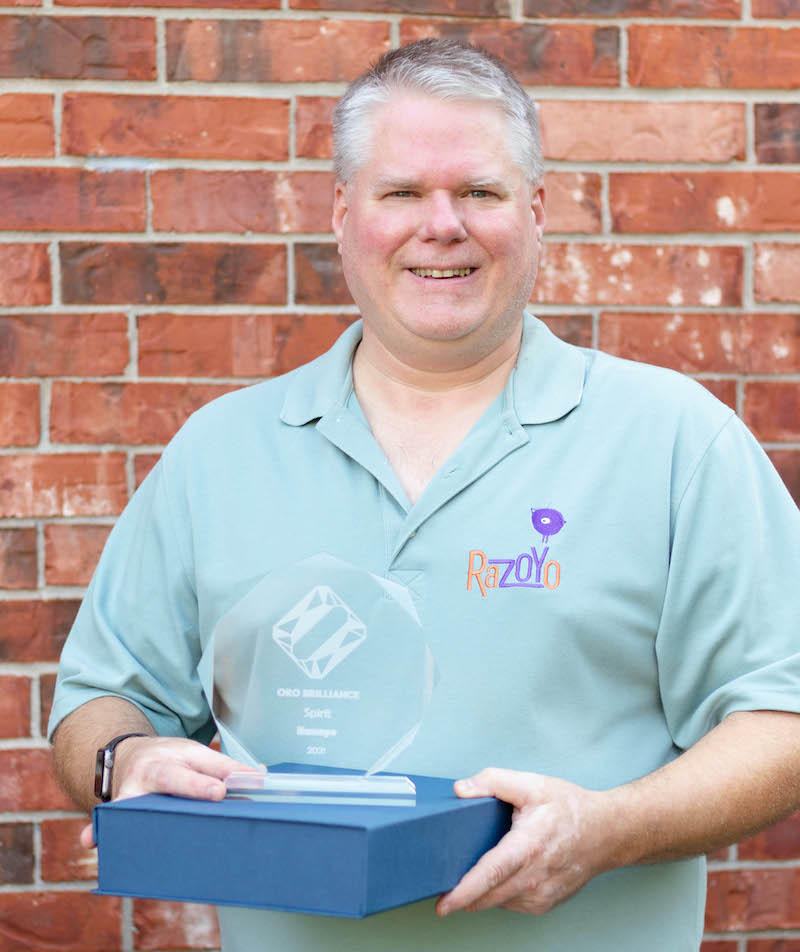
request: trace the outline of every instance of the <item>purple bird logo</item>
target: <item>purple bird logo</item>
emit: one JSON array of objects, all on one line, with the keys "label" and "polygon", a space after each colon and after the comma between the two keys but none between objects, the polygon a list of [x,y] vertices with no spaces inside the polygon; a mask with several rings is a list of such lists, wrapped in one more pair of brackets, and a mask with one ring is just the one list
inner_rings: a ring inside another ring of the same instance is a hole
[{"label": "purple bird logo", "polygon": [[531,518],[532,524],[535,530],[541,533],[542,537],[542,543],[547,544],[550,537],[558,533],[563,527],[566,521],[562,515],[558,510],[547,508],[531,509]]}]

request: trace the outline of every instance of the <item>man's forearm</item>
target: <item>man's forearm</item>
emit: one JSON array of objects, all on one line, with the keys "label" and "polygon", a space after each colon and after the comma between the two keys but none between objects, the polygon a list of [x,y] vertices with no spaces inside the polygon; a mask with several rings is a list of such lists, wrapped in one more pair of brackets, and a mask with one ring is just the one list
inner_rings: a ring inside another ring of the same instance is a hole
[{"label": "man's forearm", "polygon": [[785,817],[800,807],[800,715],[773,711],[732,713],[717,727],[676,760],[641,779],[608,792],[616,831],[622,831],[611,858],[613,866],[664,861],[702,854],[740,840]]},{"label": "man's forearm", "polygon": [[155,734],[153,727],[138,707],[130,702],[115,696],[105,696],[88,702],[75,710],[60,723],[53,737],[54,765],[57,778],[63,788],[79,807],[89,813],[97,802],[94,793],[94,772],[96,751],[115,737],[128,733]]}]

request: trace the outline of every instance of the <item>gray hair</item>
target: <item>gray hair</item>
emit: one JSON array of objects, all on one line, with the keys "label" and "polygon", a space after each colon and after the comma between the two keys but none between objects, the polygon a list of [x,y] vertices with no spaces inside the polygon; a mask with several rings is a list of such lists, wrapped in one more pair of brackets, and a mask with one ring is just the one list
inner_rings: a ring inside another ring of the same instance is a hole
[{"label": "gray hair", "polygon": [[384,54],[371,69],[352,82],[335,108],[333,116],[334,146],[334,168],[339,181],[345,182],[351,179],[365,161],[370,151],[372,132],[370,120],[373,109],[387,102],[397,92],[418,92],[441,100],[486,102],[495,104],[509,119],[509,147],[513,159],[530,181],[536,185],[543,177],[543,164],[537,108],[511,71],[500,59],[480,48],[455,40],[423,39]]}]

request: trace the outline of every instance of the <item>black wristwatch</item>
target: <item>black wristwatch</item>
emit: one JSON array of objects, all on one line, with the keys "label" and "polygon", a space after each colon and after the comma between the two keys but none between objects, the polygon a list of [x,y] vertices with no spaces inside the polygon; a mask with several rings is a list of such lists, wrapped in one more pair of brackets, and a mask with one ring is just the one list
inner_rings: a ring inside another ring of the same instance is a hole
[{"label": "black wristwatch", "polygon": [[143,733],[126,733],[111,740],[104,748],[98,749],[96,756],[94,793],[96,797],[103,802],[111,801],[112,782],[114,761],[114,752],[117,745],[122,741],[131,737],[150,736]]}]

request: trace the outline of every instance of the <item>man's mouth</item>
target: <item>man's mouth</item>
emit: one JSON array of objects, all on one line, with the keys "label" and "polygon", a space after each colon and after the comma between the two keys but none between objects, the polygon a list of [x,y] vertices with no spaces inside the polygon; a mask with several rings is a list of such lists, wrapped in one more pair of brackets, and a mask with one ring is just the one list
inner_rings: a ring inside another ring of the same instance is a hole
[{"label": "man's mouth", "polygon": [[457,277],[464,277],[469,275],[477,269],[473,267],[464,267],[462,268],[443,269],[419,268],[409,268],[415,275],[425,278],[434,278],[439,279]]}]

